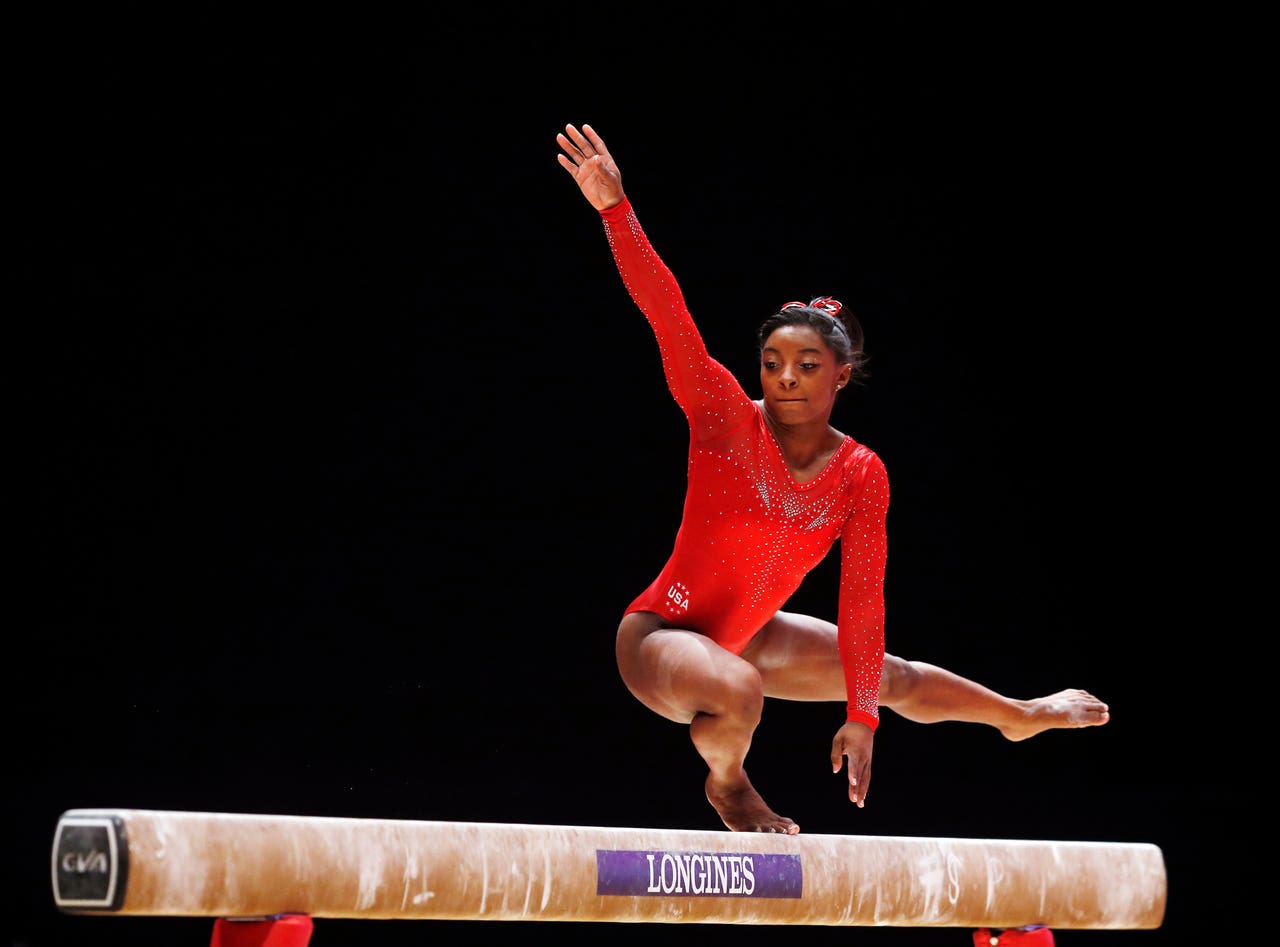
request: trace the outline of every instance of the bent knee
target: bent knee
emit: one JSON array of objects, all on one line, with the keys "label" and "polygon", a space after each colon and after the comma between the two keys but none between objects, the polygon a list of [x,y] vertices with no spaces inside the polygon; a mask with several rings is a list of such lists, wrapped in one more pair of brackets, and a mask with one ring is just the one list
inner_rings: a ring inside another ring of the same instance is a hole
[{"label": "bent knee", "polygon": [[699,713],[718,714],[759,715],[763,708],[764,686],[760,672],[748,662],[724,649],[705,636],[691,630],[674,628],[661,616],[651,613],[639,612],[624,616],[618,628],[615,645],[618,668],[625,684],[635,697],[655,711],[672,719],[686,721]]},{"label": "bent knee", "polygon": [[738,660],[737,662],[723,669],[718,679],[727,701],[739,704],[763,706],[764,692],[763,676],[758,669],[746,661]]},{"label": "bent knee", "polygon": [[713,680],[707,681],[705,688],[698,701],[700,713],[707,714],[754,728],[759,722],[763,713],[765,690],[762,676],[758,670],[745,661],[739,661],[730,666],[722,668]]}]

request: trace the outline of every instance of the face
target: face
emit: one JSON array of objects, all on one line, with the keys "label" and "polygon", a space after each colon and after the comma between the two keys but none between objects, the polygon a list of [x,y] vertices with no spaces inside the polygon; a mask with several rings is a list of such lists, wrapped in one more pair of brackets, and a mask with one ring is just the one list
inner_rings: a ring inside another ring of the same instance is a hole
[{"label": "face", "polygon": [[827,421],[837,393],[849,380],[852,366],[837,364],[835,356],[817,331],[807,326],[783,326],[770,334],[761,353],[760,379],[765,406],[769,413],[780,422],[792,424],[815,420]]}]

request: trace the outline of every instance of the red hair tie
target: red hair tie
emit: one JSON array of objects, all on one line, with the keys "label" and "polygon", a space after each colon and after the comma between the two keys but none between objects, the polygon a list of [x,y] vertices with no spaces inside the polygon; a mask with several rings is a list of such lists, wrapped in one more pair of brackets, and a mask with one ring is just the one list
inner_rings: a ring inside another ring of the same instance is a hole
[{"label": "red hair tie", "polygon": [[792,308],[813,308],[824,312],[836,320],[842,309],[842,304],[837,300],[829,296],[824,296],[813,299],[808,303],[797,301],[787,302],[780,307],[780,311]]}]

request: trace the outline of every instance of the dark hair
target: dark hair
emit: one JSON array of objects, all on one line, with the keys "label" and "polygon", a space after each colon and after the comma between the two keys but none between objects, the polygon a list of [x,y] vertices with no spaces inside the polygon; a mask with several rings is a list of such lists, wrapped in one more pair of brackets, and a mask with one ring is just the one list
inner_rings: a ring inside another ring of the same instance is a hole
[{"label": "dark hair", "polygon": [[816,331],[836,357],[839,364],[849,364],[852,368],[850,382],[861,384],[870,376],[866,368],[868,357],[864,351],[864,336],[860,323],[839,301],[827,296],[813,298],[808,303],[788,302],[763,322],[758,331],[758,351],[762,352],[770,335],[781,327],[803,325]]}]

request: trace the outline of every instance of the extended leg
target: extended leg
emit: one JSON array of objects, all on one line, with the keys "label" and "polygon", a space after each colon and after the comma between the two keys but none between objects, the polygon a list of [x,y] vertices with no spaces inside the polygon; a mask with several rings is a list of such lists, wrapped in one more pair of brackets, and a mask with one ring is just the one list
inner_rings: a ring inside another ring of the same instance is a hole
[{"label": "extended leg", "polygon": [[886,654],[879,701],[905,718],[922,723],[953,721],[980,723],[996,727],[1008,740],[1021,741],[1049,729],[1080,728],[1105,724],[1110,719],[1107,705],[1086,691],[1067,688],[1054,694],[1025,700],[1007,697],[945,669],[925,662],[905,660]]},{"label": "extended leg", "polygon": [[[994,727],[1010,740],[1023,740],[1049,729],[1090,727],[1105,724],[1110,719],[1107,705],[1086,691],[1071,688],[1046,696],[1028,699],[1013,699],[936,665],[886,654],[878,702],[906,718],[923,724],[950,721],[978,723]],[[838,651],[836,626],[829,622],[796,613],[778,612],[741,654],[759,670],[766,696],[795,700],[844,701],[845,683]]]}]

